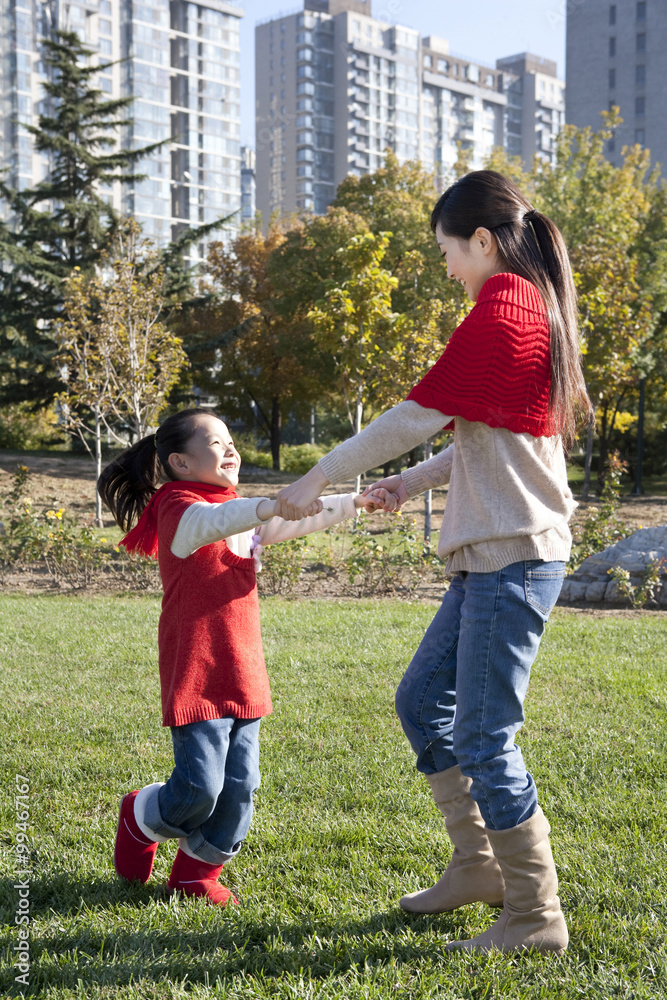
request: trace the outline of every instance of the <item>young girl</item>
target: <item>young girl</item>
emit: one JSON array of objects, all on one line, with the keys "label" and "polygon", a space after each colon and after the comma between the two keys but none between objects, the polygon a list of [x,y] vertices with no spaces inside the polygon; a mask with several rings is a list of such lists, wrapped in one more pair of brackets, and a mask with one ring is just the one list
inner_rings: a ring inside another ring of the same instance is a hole
[{"label": "young girl", "polygon": [[476,171],[463,176],[440,197],[430,220],[450,277],[461,282],[476,306],[452,336],[442,357],[401,403],[325,457],[306,476],[278,494],[277,513],[292,518],[331,482],[347,479],[405,453],[445,427],[454,429],[454,443],[429,461],[375,485],[391,490],[400,502],[449,481],[447,503],[439,538],[439,555],[446,560],[452,583],[399,687],[395,704],[400,720],[444,818],[455,852],[441,880],[429,889],[403,897],[401,905],[412,912],[442,912],[476,900],[504,908],[488,932],[447,947],[482,950],[562,952],[569,938],[557,895],[557,880],[548,837],[550,829],[514,738],[523,721],[523,705],[530,673],[547,620],[559,594],[571,543],[568,521],[576,505],[568,487],[562,442],[571,443],[578,420],[589,416],[590,406],[581,370],[575,291],[564,241],[555,225],[529,204],[512,182],[494,171]]},{"label": "young girl", "polygon": [[[241,462],[226,425],[213,413],[187,409],[168,418],[154,434],[139,441],[106,467],[98,482],[99,491],[121,527],[126,531],[138,517],[138,523],[121,542],[128,550],[158,557],[164,592],[158,637],[163,724],[171,727],[175,766],[170,778],[125,795],[121,803],[114,858],[117,874],[129,880],[148,881],[159,842],[178,837],[179,845],[169,880],[169,888],[222,905],[238,901],[218,881],[223,865],[239,852],[251,821],[254,793],[259,786],[258,743],[260,719],[272,710],[260,634],[256,576],[261,546],[323,529],[353,515],[361,505],[369,511],[383,506],[383,490],[370,501],[354,494],[325,497],[304,507],[305,519],[292,524],[273,516],[275,503],[267,498],[239,499],[236,493]],[[158,489],[162,472],[170,480]]]}]

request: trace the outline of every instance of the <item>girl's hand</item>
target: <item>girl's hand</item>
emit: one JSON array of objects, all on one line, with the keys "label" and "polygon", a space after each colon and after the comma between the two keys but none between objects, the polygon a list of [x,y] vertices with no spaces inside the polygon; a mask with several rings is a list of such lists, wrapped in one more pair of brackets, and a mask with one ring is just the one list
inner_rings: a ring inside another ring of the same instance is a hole
[{"label": "girl's hand", "polygon": [[359,508],[362,507],[369,514],[381,510],[388,512],[393,512],[397,510],[399,506],[396,495],[382,488],[378,488],[369,493],[366,491],[355,498],[355,507]]},{"label": "girl's hand", "polygon": [[398,474],[378,481],[373,484],[366,487],[362,496],[366,497],[377,490],[383,490],[395,497],[396,501],[396,505],[394,509],[400,509],[409,499],[407,490],[400,474]]}]

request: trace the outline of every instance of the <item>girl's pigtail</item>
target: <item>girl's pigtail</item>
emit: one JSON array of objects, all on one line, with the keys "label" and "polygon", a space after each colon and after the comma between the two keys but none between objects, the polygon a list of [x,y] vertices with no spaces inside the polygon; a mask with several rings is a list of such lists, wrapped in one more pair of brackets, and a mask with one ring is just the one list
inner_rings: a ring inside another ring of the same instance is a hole
[{"label": "girl's pigtail", "polygon": [[103,470],[97,482],[98,492],[111,511],[118,524],[126,533],[138,518],[159,486],[162,470],[156,450],[155,435],[152,434],[141,439],[123,452]]}]

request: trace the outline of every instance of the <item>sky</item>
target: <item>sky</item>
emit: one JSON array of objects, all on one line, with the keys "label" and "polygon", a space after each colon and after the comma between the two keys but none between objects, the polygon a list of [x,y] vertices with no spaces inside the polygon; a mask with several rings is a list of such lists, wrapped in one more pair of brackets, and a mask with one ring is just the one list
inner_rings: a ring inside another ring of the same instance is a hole
[{"label": "sky", "polygon": [[[372,0],[372,15],[380,20],[418,29],[423,36],[432,35],[448,39],[451,53],[494,66],[496,59],[522,52],[530,52],[556,61],[559,78],[564,78],[565,40],[565,8],[568,0],[446,0]],[[254,31],[256,22],[303,9],[303,2],[284,0],[236,0],[246,14],[241,21],[241,140],[244,145],[255,146],[254,105]]]}]

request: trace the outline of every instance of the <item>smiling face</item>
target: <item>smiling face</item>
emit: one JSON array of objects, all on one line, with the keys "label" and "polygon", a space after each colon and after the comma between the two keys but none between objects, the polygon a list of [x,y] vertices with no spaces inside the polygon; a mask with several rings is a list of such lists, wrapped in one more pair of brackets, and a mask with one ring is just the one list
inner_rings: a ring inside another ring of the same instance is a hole
[{"label": "smiling face", "polygon": [[230,433],[224,422],[210,414],[203,413],[194,417],[194,431],[187,443],[187,451],[180,453],[172,453],[169,457],[170,466],[179,480],[205,483],[226,488],[235,488],[238,483],[241,461],[239,453],[235,449]]},{"label": "smiling face", "polygon": [[499,255],[495,238],[489,230],[479,227],[470,239],[466,240],[446,235],[438,222],[435,231],[436,239],[442,255],[446,260],[448,277],[458,281],[463,285],[471,300],[475,302],[483,285],[488,278],[504,269]]}]

